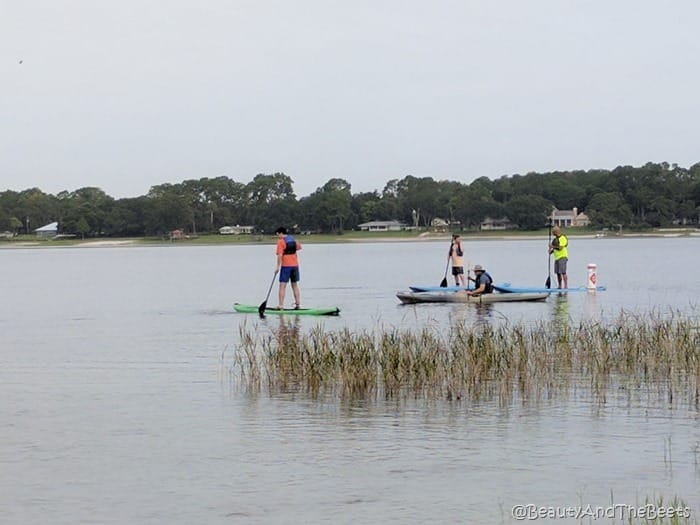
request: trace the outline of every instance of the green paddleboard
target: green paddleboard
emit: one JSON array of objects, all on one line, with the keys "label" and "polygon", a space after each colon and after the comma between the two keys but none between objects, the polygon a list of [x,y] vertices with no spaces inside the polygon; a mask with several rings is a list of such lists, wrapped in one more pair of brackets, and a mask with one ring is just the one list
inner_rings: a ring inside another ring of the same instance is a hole
[{"label": "green paddleboard", "polygon": [[[332,315],[334,316],[339,315],[340,311],[338,307],[310,308],[304,308],[296,309],[292,308],[280,309],[267,307],[264,311],[264,314],[283,315]],[[258,313],[259,305],[249,305],[238,303],[234,303],[234,310],[239,313]]]}]

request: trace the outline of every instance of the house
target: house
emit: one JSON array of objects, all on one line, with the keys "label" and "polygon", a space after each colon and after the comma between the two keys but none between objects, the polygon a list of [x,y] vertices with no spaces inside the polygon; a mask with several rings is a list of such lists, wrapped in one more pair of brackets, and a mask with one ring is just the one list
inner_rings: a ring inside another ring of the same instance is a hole
[{"label": "house", "polygon": [[511,229],[515,227],[515,226],[507,217],[503,217],[499,219],[489,218],[491,217],[487,217],[480,223],[480,230],[502,230]]},{"label": "house", "polygon": [[254,230],[254,226],[241,226],[237,225],[235,226],[224,226],[219,229],[219,234],[227,235],[252,234]]},{"label": "house", "polygon": [[169,235],[171,241],[174,240],[181,240],[186,238],[186,236],[183,230],[181,229],[178,229],[171,231]]},{"label": "house", "polygon": [[575,207],[571,210],[562,210],[554,209],[550,218],[553,226],[568,227],[587,227],[590,223],[590,218],[584,213],[579,213],[577,207]]},{"label": "house", "polygon": [[372,221],[364,223],[358,225],[361,231],[373,231],[377,232],[398,231],[406,230],[407,228],[405,224],[398,221],[393,220],[391,221]]},{"label": "house", "polygon": [[36,229],[34,231],[38,237],[52,238],[56,236],[58,232],[58,222],[53,222],[46,225]]},{"label": "house", "polygon": [[441,218],[437,217],[432,219],[431,224],[432,229],[436,232],[441,232],[443,233],[447,231],[450,225],[447,221]]}]

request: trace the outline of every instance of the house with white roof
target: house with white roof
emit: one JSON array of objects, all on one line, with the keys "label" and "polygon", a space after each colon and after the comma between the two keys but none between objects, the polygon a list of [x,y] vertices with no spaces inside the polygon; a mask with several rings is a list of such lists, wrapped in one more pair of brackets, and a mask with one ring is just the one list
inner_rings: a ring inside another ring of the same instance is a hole
[{"label": "house with white roof", "polygon": [[58,222],[53,222],[48,224],[34,230],[34,231],[38,237],[55,237],[58,232]]},{"label": "house with white roof", "polygon": [[247,226],[249,225],[243,226],[237,225],[235,226],[224,226],[219,229],[219,234],[224,235],[229,235],[250,234],[254,232],[254,226]]},{"label": "house with white roof", "polygon": [[358,225],[361,231],[373,231],[378,232],[397,231],[401,231],[407,229],[406,225],[404,223],[394,220],[389,221],[372,221],[364,223]]}]

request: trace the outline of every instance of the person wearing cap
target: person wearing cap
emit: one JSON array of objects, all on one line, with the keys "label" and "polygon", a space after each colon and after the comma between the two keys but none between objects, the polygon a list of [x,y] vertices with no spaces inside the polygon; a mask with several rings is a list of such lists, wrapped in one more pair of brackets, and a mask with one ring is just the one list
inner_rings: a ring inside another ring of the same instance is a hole
[{"label": "person wearing cap", "polygon": [[477,264],[473,269],[476,276],[473,280],[475,284],[475,290],[467,290],[467,294],[471,296],[476,296],[493,292],[493,285],[492,287],[493,280],[490,275],[486,272],[482,266]]},{"label": "person wearing cap", "polygon": [[278,239],[276,246],[277,264],[275,273],[279,273],[278,309],[284,309],[287,282],[291,281],[291,286],[295,301],[295,309],[300,309],[300,290],[298,284],[300,279],[299,264],[297,255],[297,251],[301,250],[301,244],[292,237],[284,227],[278,227],[276,232]]},{"label": "person wearing cap", "polygon": [[554,238],[550,246],[549,253],[554,255],[554,271],[557,277],[559,289],[567,289],[568,287],[567,265],[568,259],[568,239],[561,231],[559,226],[554,226],[552,232]]}]

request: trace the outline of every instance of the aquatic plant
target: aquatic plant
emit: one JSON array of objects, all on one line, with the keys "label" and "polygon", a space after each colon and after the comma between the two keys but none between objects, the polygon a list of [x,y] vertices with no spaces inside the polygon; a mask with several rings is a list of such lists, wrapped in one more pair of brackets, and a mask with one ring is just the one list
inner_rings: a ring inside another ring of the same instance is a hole
[{"label": "aquatic plant", "polygon": [[263,335],[242,328],[232,370],[240,385],[251,391],[303,391],[312,395],[333,394],[343,397],[423,397],[453,400],[464,399],[499,398],[503,403],[530,402],[584,392],[603,404],[612,391],[618,397],[646,396],[672,404],[681,403],[700,408],[700,332],[697,321],[677,315],[641,317],[623,313],[611,324],[583,322],[577,325],[558,325],[555,330],[544,323],[532,326],[474,326],[457,324],[446,333],[427,327],[411,330],[389,330],[355,333],[347,329],[326,332],[319,326],[306,333],[285,329]]}]

